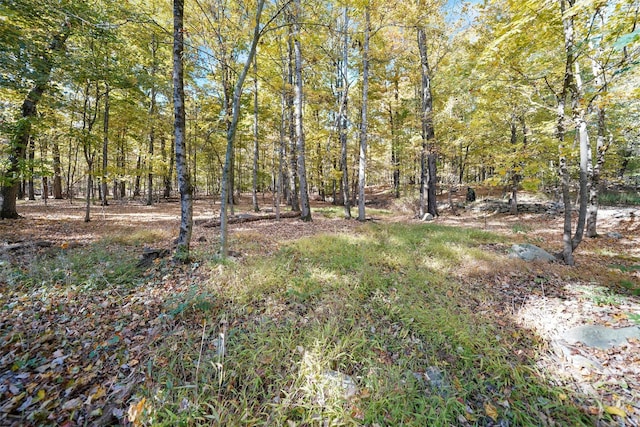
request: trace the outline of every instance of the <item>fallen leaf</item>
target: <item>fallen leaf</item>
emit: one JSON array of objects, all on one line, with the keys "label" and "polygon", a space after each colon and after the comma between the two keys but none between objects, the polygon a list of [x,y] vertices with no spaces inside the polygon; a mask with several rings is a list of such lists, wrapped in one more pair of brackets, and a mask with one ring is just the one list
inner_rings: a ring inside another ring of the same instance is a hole
[{"label": "fallen leaf", "polygon": [[605,406],[604,409],[605,412],[611,415],[616,415],[624,418],[626,415],[625,411],[623,409],[613,406]]},{"label": "fallen leaf", "polygon": [[141,425],[141,421],[138,419],[142,412],[146,401],[144,396],[140,401],[136,403],[132,403],[129,408],[127,413],[129,422],[133,423],[134,426],[138,426]]},{"label": "fallen leaf", "polygon": [[77,409],[81,407],[83,402],[80,398],[75,398],[65,402],[62,406],[62,410],[67,411],[72,411]]},{"label": "fallen leaf", "polygon": [[491,418],[495,421],[497,421],[498,416],[498,412],[495,406],[488,402],[485,402],[484,405],[485,414]]}]

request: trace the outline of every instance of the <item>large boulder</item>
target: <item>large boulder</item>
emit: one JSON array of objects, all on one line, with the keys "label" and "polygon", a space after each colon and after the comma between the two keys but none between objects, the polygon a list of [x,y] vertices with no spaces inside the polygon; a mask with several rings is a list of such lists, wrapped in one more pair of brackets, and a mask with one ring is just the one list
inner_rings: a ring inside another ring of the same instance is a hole
[{"label": "large boulder", "polygon": [[555,256],[551,255],[546,251],[534,245],[524,243],[526,244],[515,244],[511,247],[510,256],[514,258],[518,258],[529,262],[532,261],[547,261],[547,262],[556,260]]}]

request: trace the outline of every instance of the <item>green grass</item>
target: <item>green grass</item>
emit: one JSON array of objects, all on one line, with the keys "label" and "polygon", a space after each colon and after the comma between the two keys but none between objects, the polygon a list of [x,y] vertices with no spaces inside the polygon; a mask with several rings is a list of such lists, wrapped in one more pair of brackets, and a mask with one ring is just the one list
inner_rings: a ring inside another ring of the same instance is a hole
[{"label": "green grass", "polygon": [[[344,218],[344,206],[326,206],[321,208],[313,208],[312,211],[315,214],[319,214],[327,218]],[[387,209],[379,209],[375,208],[367,207],[366,212],[366,216],[369,217],[386,216],[391,215],[391,211]],[[352,218],[357,218],[358,214],[358,207],[356,206],[351,208],[351,212]]]},{"label": "green grass", "polygon": [[134,286],[140,282],[140,271],[137,267],[138,255],[133,248],[124,248],[120,246],[112,246],[104,242],[98,242],[86,246],[74,248],[52,248],[46,253],[35,255],[27,265],[16,265],[9,263],[0,264],[0,282],[6,282],[11,288],[24,290],[56,287],[71,288],[83,292],[103,289],[109,286],[120,286],[129,287]]},{"label": "green grass", "polygon": [[[540,425],[541,415],[560,425],[590,425],[594,422],[563,397],[566,391],[553,388],[534,368],[535,337],[513,325],[499,326],[490,313],[481,314],[473,304],[484,296],[469,293],[451,277],[462,264],[475,260],[497,261],[479,245],[500,241],[499,237],[485,232],[432,225],[368,225],[357,234],[315,236],[290,243],[274,255],[249,257],[241,263],[222,264],[190,292],[166,303],[166,339],[157,343],[147,369],[146,404],[143,420],[147,425],[382,425],[439,426],[457,425],[462,418],[480,426],[487,424],[487,404],[497,409],[498,422],[521,426]],[[441,373],[443,381],[436,385],[425,380],[424,373],[435,370]],[[357,389],[353,395],[345,396],[344,381],[354,383]],[[529,355],[516,351],[516,347],[531,349]]]},{"label": "green grass", "polygon": [[512,232],[515,234],[527,234],[534,230],[533,229],[532,227],[524,224],[518,223],[517,223],[512,226]]},{"label": "green grass", "polygon": [[640,192],[635,192],[631,191],[627,192],[614,192],[604,191],[599,193],[598,199],[600,204],[605,205],[613,206],[620,205],[632,205],[636,206],[640,205]]}]

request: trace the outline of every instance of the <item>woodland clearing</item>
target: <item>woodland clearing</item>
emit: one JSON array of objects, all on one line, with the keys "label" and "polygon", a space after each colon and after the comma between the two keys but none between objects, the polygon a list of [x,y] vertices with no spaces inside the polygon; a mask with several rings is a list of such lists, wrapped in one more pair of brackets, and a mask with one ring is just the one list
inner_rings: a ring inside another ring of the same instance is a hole
[{"label": "woodland clearing", "polygon": [[[178,229],[179,203],[161,202],[148,207],[136,201],[94,207],[92,222],[83,223],[83,204],[55,200],[19,203],[22,219],[0,221],[1,260],[0,287],[0,425],[213,425],[603,425],[637,426],[640,422],[640,342],[634,339],[606,350],[559,342],[559,334],[575,326],[595,324],[618,328],[640,324],[640,210],[636,208],[601,208],[599,238],[584,240],[576,254],[576,266],[524,262],[507,257],[511,243],[531,242],[554,253],[561,247],[561,218],[540,214],[503,215],[461,208],[456,216],[446,209],[430,224],[414,219],[411,205],[391,198],[383,191],[370,197],[367,223],[342,219],[342,208],[315,201],[311,224],[293,218],[230,225],[232,258],[223,262],[216,258],[218,228],[194,226],[191,263],[180,266],[162,257],[147,267],[136,266],[145,246],[170,248]],[[216,217],[219,203],[200,199],[193,205],[196,224]],[[250,213],[250,204],[240,203],[235,213]],[[621,233],[621,238],[607,236],[608,232]]]}]

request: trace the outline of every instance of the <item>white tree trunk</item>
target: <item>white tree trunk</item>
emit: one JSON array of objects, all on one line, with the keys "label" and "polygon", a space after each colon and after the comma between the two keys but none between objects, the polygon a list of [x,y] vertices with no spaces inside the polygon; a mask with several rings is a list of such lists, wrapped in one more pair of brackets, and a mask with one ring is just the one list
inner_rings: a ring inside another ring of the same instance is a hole
[{"label": "white tree trunk", "polygon": [[362,104],[360,130],[359,165],[358,170],[358,221],[365,221],[365,198],[366,176],[366,166],[368,126],[367,118],[368,98],[369,74],[369,47],[371,26],[370,23],[370,13],[369,6],[365,6],[365,26],[363,50],[363,66],[362,89]]}]

